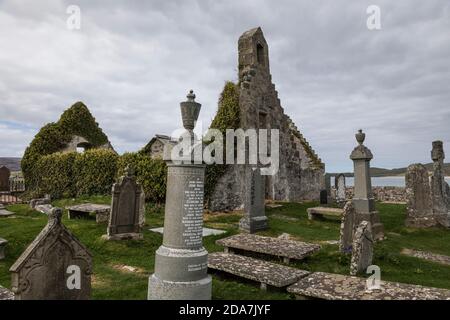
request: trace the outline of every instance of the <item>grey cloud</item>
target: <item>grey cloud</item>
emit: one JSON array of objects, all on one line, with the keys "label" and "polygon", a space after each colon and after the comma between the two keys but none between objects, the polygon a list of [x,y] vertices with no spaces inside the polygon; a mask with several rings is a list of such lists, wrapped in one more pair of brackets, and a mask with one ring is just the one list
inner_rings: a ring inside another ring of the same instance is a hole
[{"label": "grey cloud", "polygon": [[[262,27],[269,44],[271,69],[283,106],[325,162],[329,171],[351,171],[351,163],[348,156],[355,144],[354,132],[361,127],[367,132],[367,143],[375,155],[373,165],[391,167],[404,166],[417,161],[428,162],[431,140],[442,139],[449,146],[450,94],[448,88],[450,81],[450,5],[446,0],[418,1],[235,1],[118,1],[98,2],[83,0],[77,2],[82,12],[82,30],[70,31],[65,28],[66,8],[72,1],[0,1],[0,70],[1,120],[25,124],[28,128],[21,131],[4,124],[0,125],[0,134],[11,142],[0,146],[0,156],[20,156],[32,137],[44,123],[56,120],[64,109],[80,99],[86,103],[119,152],[139,150],[155,133],[170,133],[180,126],[179,103],[190,88],[194,89],[203,107],[200,118],[205,127],[209,124],[216,110],[218,97],[225,81],[237,79],[237,40],[242,32],[258,25]],[[366,27],[366,9],[372,3],[381,7],[382,31],[369,31]]]}]

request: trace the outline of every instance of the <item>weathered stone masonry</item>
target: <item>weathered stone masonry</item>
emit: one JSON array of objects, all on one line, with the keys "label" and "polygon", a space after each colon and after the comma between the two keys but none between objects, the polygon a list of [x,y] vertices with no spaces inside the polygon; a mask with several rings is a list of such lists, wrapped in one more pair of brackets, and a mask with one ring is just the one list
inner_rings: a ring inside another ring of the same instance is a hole
[{"label": "weathered stone masonry", "polygon": [[[256,28],[246,32],[240,37],[238,45],[239,55],[239,90],[240,124],[242,129],[246,130],[250,128],[261,129],[279,129],[280,135],[280,166],[277,175],[266,177],[265,189],[266,199],[285,201],[318,200],[323,181],[324,165],[290,118],[284,112],[274,84],[272,83],[269,65],[268,46],[260,28]],[[232,210],[242,207],[246,183],[245,179],[247,166],[241,165],[233,165],[219,180],[210,201],[210,209],[214,211],[221,210]]]}]

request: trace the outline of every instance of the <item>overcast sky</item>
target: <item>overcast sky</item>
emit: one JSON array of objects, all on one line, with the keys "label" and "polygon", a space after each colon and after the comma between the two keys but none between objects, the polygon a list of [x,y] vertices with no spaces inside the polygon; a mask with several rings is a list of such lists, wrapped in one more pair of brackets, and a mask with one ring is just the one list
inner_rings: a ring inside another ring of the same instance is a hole
[{"label": "overcast sky", "polygon": [[[430,162],[431,141],[443,139],[450,160],[450,4],[448,0],[388,1],[336,0],[322,1],[192,0],[168,1],[62,1],[35,1],[9,0],[0,3],[0,156],[22,156],[24,150],[42,125],[58,119],[64,110],[80,99],[87,105],[118,152],[135,151],[142,147],[157,133],[169,134],[181,124],[179,102],[184,100],[188,90],[193,88],[202,107],[200,119],[207,127],[217,108],[218,97],[226,80],[237,80],[237,40],[244,31],[261,25],[269,46],[271,72],[284,108],[325,163],[328,172],[351,171],[350,152],[356,144],[354,133],[361,127],[367,133],[366,144],[374,153],[373,166],[392,168],[405,166],[414,162]],[[381,8],[381,30],[368,30],[366,9],[373,3]],[[81,10],[81,30],[67,29],[67,6],[77,4]]]}]

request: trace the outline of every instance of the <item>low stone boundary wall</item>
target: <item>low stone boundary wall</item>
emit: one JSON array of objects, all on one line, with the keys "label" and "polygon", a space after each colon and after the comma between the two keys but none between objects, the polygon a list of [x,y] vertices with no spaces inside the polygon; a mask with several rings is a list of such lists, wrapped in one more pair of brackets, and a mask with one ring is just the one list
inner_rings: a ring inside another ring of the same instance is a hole
[{"label": "low stone boundary wall", "polygon": [[[375,200],[386,202],[406,202],[406,194],[405,187],[372,187],[373,192]],[[354,187],[346,187],[346,198],[349,199],[353,198],[354,192]],[[335,199],[335,192],[336,192],[334,187],[332,187],[332,195]]]}]

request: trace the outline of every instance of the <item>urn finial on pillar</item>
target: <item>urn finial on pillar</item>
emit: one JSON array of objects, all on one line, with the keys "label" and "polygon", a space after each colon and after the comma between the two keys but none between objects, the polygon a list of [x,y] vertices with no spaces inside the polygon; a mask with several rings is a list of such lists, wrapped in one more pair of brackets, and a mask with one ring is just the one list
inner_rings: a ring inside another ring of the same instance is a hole
[{"label": "urn finial on pillar", "polygon": [[196,96],[193,91],[191,89],[187,96],[187,101],[183,102],[180,103],[182,119],[184,128],[189,131],[192,131],[198,118],[201,107],[200,103],[195,102],[195,98]]},{"label": "urn finial on pillar", "polygon": [[362,145],[365,139],[365,134],[362,129],[360,129],[357,131],[359,132],[355,134],[356,139],[360,146],[361,145]]}]

